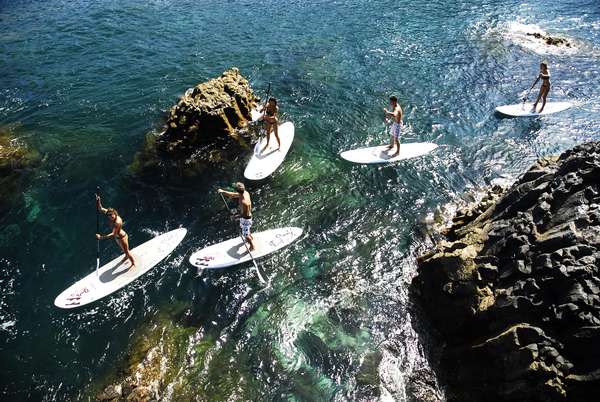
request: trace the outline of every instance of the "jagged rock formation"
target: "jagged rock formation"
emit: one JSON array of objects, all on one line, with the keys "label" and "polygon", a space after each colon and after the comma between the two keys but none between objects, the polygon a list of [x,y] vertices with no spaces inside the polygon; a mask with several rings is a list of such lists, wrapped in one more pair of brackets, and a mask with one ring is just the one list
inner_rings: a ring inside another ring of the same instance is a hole
[{"label": "jagged rock formation", "polygon": [[571,45],[567,40],[563,38],[555,37],[533,32],[535,33],[528,33],[525,35],[535,37],[536,39],[540,39],[544,41],[547,45],[554,46],[560,46],[571,47]]},{"label": "jagged rock formation", "polygon": [[29,169],[39,162],[39,155],[28,147],[24,142],[15,137],[7,130],[0,129],[0,187],[2,190],[0,193],[0,217],[22,196],[22,186],[25,178],[30,171]]},{"label": "jagged rock formation", "polygon": [[194,150],[197,145],[209,143],[216,138],[238,137],[236,130],[245,126],[250,117],[250,113],[257,100],[252,91],[247,80],[242,76],[236,67],[226,71],[219,77],[200,84],[193,88],[188,89],[176,105],[171,108],[167,122],[167,128],[158,143],[161,149],[170,153],[176,153]]},{"label": "jagged rock formation", "polygon": [[227,158],[222,153],[223,147],[232,141],[245,146],[245,143],[239,134],[251,119],[251,111],[255,106],[258,99],[253,93],[248,81],[242,76],[236,67],[226,71],[219,77],[190,88],[170,110],[164,132],[158,136],[148,135],[143,149],[136,156],[130,170],[138,174],[155,174],[174,164],[185,175],[193,175],[205,167],[206,163],[217,162]]},{"label": "jagged rock formation", "polygon": [[501,196],[497,190],[473,208],[461,211],[446,232],[447,241],[440,242],[437,250],[419,259],[419,274],[413,282],[413,288],[427,316],[445,344],[441,351],[440,374],[448,386],[448,401],[591,401],[600,390],[600,142],[578,146],[556,158],[547,158],[539,161]]}]

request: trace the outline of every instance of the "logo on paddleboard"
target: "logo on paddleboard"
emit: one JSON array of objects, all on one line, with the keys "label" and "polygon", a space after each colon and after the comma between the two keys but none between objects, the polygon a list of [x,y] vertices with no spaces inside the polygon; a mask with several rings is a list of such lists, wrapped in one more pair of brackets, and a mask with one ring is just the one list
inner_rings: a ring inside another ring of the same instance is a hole
[{"label": "logo on paddleboard", "polygon": [[212,261],[216,258],[213,256],[203,256],[201,257],[197,257],[195,261],[196,263],[196,265],[204,266],[208,266],[210,261]]},{"label": "logo on paddleboard", "polygon": [[274,239],[269,242],[269,244],[273,247],[278,247],[284,244],[290,240],[293,236],[293,232],[289,230],[284,233],[278,233],[276,234]]},{"label": "logo on paddleboard", "polygon": [[71,293],[69,297],[65,298],[67,299],[65,300],[74,301],[71,303],[72,305],[79,304],[79,299],[81,299],[82,295],[90,292],[88,288],[86,287],[85,287],[78,292]]}]

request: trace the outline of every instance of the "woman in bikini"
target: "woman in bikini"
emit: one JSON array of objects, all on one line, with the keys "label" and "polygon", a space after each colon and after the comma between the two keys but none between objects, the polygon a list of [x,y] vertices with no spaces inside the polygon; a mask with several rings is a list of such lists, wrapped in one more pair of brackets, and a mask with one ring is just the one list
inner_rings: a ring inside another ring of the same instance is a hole
[{"label": "woman in bikini", "polygon": [[129,259],[131,263],[131,268],[135,267],[135,260],[129,249],[128,238],[128,234],[122,229],[123,221],[114,208],[103,208],[100,197],[96,194],[96,202],[97,210],[107,216],[112,229],[111,233],[104,235],[97,233],[96,236],[97,240],[103,239],[114,238],[117,243],[125,255],[123,262]]},{"label": "woman in bikini", "polygon": [[537,99],[534,104],[532,110],[535,113],[538,104],[541,98],[542,102],[542,105],[538,113],[542,112],[544,108],[546,103],[546,99],[550,89],[550,73],[546,63],[542,62],[540,65],[540,72],[533,84],[530,90],[534,88],[538,81],[541,79],[542,81],[539,93]]},{"label": "woman in bikini", "polygon": [[272,129],[278,144],[277,150],[279,150],[281,145],[280,140],[278,133],[278,119],[277,115],[279,111],[276,98],[272,97],[268,101],[262,119],[265,121],[267,141],[261,152],[265,151],[269,145],[270,135]]}]

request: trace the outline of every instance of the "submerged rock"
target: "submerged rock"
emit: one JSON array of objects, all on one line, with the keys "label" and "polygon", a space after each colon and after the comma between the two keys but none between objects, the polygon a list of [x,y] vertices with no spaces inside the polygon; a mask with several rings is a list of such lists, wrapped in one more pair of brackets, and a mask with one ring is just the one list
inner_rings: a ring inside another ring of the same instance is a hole
[{"label": "submerged rock", "polygon": [[187,348],[188,338],[194,334],[194,329],[177,325],[167,317],[162,316],[148,323],[134,339],[123,367],[118,370],[117,380],[107,386],[103,386],[103,390],[95,395],[96,401],[107,401],[116,402],[133,401],[138,402],[163,400],[169,392],[168,385],[174,383],[178,375],[180,375],[187,358]]},{"label": "submerged rock", "polygon": [[592,393],[600,390],[600,258],[600,142],[578,146],[556,158],[541,159],[502,195],[491,195],[478,205],[458,213],[436,250],[419,258],[419,273],[413,282],[413,288],[427,316],[444,341],[440,362],[440,375],[448,385],[447,400],[550,401],[588,401]]},{"label": "submerged rock", "polygon": [[531,36],[537,39],[543,40],[547,45],[554,46],[560,46],[571,47],[571,46],[570,42],[563,38],[555,37],[547,35],[545,35],[541,33],[534,32],[532,33],[526,33],[527,36]]},{"label": "submerged rock", "polygon": [[207,165],[218,163],[222,160],[232,158],[222,150],[229,144],[247,145],[239,131],[244,128],[251,119],[251,111],[255,106],[258,99],[254,94],[246,78],[242,76],[236,67],[226,71],[219,77],[200,84],[187,90],[177,103],[169,111],[165,129],[159,136],[148,134],[143,148],[136,156],[130,168],[135,174],[150,174],[154,175],[175,166],[182,176],[192,176],[203,170]]},{"label": "submerged rock", "polygon": [[2,190],[0,193],[0,217],[6,213],[18,200],[22,199],[22,192],[25,179],[31,171],[31,168],[35,166],[39,161],[39,154],[26,145],[24,141],[16,137],[8,130],[0,128],[0,186]]}]

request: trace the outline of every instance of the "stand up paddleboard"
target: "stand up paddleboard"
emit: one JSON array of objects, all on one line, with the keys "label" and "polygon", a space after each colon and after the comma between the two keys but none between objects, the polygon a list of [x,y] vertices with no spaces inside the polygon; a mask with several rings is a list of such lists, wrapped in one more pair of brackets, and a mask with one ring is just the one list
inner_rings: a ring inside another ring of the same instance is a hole
[{"label": "stand up paddleboard", "polygon": [[[495,111],[506,116],[517,117],[532,117],[551,114],[566,110],[574,106],[569,102],[547,102],[542,113],[532,112],[533,103],[524,103],[496,107]],[[537,107],[537,111],[541,107],[541,103]]]},{"label": "stand up paddleboard", "polygon": [[252,122],[256,122],[260,120],[263,115],[262,110],[262,105],[260,108],[254,109],[251,110],[251,120]]},{"label": "stand up paddleboard", "polygon": [[413,158],[425,155],[436,149],[438,146],[433,143],[401,143],[400,148],[400,153],[394,157],[390,156],[396,151],[396,147],[392,150],[388,149],[386,145],[373,147],[363,148],[341,152],[339,157],[351,162],[361,164],[373,164],[390,163]]},{"label": "stand up paddleboard", "polygon": [[[199,272],[204,269],[216,269],[229,267],[251,261],[251,258],[241,238],[238,237],[207,247],[195,252],[191,255],[189,260],[192,265],[198,268]],[[255,260],[259,258],[274,252],[290,244],[300,237],[303,231],[301,228],[293,227],[284,227],[251,234],[253,235],[255,245],[255,249],[251,253]]]},{"label": "stand up paddleboard", "polygon": [[278,128],[278,132],[281,143],[280,149],[277,151],[278,143],[273,132],[270,133],[270,137],[269,146],[263,152],[263,149],[268,138],[264,137],[256,143],[253,154],[244,172],[244,177],[249,180],[261,180],[272,174],[283,162],[292,144],[294,137],[294,125],[290,122],[282,123]]},{"label": "stand up paddleboard", "polygon": [[184,227],[163,234],[154,238],[131,250],[136,262],[135,268],[129,269],[131,265],[129,260],[123,262],[124,254],[108,263],[71,286],[65,290],[55,299],[54,304],[58,307],[68,309],[82,306],[98,300],[124,287],[151,269],[171,253],[183,239],[188,231]]}]

